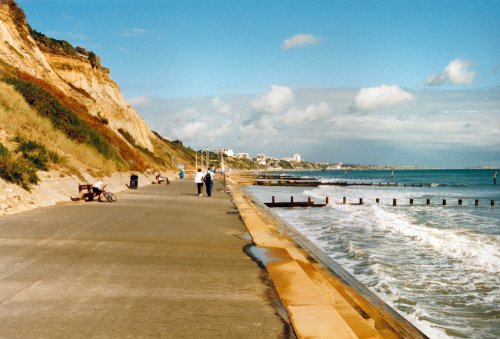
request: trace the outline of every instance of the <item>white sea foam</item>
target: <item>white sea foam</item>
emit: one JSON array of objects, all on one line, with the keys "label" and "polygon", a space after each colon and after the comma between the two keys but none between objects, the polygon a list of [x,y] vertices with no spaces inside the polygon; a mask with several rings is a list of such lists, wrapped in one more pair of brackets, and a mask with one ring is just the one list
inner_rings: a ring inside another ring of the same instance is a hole
[{"label": "white sea foam", "polygon": [[[494,319],[500,297],[499,285],[500,281],[500,220],[498,210],[482,204],[479,208],[474,207],[472,199],[493,199],[497,191],[490,189],[461,188],[453,185],[434,187],[410,187],[321,186],[313,189],[286,188],[278,193],[270,188],[265,194],[266,199],[272,194],[283,194],[281,198],[289,199],[292,194],[299,200],[305,200],[309,195],[317,201],[324,201],[326,196],[330,197],[330,206],[322,209],[288,209],[276,211],[338,263],[431,338],[465,337],[476,338],[495,338],[499,330]],[[359,197],[364,199],[365,205],[349,205],[358,202]],[[457,206],[456,199],[464,198],[464,206]],[[392,198],[398,198],[398,207],[392,207]],[[448,206],[441,206],[441,199],[448,199]],[[409,198],[415,198],[415,206],[409,206]],[[432,206],[425,206],[425,198],[430,198]],[[341,204],[344,196],[349,200],[347,205]],[[376,198],[380,198],[380,204],[375,203]]]},{"label": "white sea foam", "polygon": [[429,245],[438,252],[452,258],[460,260],[468,264],[470,268],[475,268],[494,273],[500,273],[500,250],[497,242],[492,242],[487,235],[478,235],[457,230],[432,228],[420,225],[415,225],[407,221],[404,216],[388,212],[381,207],[373,204],[371,207],[375,217],[375,226],[381,229],[405,236],[424,245]]}]

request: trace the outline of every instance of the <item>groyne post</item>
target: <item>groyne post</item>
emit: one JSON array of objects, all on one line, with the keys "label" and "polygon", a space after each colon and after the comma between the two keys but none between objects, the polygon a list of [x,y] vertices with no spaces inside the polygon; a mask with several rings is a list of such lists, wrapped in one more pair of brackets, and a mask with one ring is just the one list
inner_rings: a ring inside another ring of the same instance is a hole
[{"label": "groyne post", "polygon": [[380,200],[379,198],[376,198],[376,202],[377,204],[381,201]]},{"label": "groyne post", "polygon": [[346,198],[344,195],[343,199],[343,203],[345,206],[346,202]]},{"label": "groyne post", "polygon": [[311,206],[313,202],[312,203],[312,198],[310,197],[308,197],[308,205]]},{"label": "groyne post", "polygon": [[430,205],[430,199],[426,199],[426,205]]},{"label": "groyne post", "polygon": [[363,203],[363,198],[359,198],[359,204],[362,205]]},{"label": "groyne post", "polygon": [[294,204],[294,198],[292,195],[290,201],[291,203],[292,208]]},{"label": "groyne post", "polygon": [[461,206],[462,206],[462,199],[458,199],[458,205]]},{"label": "groyne post", "polygon": [[329,203],[329,197],[326,197],[325,202],[327,206]]},{"label": "groyne post", "polygon": [[414,201],[415,200],[411,198],[410,201],[410,205],[413,205]]},{"label": "groyne post", "polygon": [[393,206],[397,206],[397,199],[393,199]]},{"label": "groyne post", "polygon": [[475,201],[475,206],[479,206],[479,201],[477,198]]},{"label": "groyne post", "polygon": [[495,206],[495,200],[491,200],[490,204],[492,205],[490,206]]},{"label": "groyne post", "polygon": [[272,203],[274,206],[275,202],[275,196],[272,196]]},{"label": "groyne post", "polygon": [[446,199],[443,199],[443,206],[446,206],[447,202],[446,203]]}]

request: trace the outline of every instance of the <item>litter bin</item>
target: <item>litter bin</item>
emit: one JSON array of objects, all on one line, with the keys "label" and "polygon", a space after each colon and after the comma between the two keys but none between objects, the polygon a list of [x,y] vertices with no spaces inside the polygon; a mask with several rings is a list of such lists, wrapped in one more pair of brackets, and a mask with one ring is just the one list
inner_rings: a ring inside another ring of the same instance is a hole
[{"label": "litter bin", "polygon": [[136,175],[131,175],[130,178],[130,184],[129,188],[132,189],[137,189],[138,187],[138,176]]}]

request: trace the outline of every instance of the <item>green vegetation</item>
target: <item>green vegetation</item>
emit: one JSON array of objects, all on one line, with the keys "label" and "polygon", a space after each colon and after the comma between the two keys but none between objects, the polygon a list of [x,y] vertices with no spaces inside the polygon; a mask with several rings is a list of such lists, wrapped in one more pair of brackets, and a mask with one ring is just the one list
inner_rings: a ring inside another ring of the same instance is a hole
[{"label": "green vegetation", "polygon": [[30,184],[36,184],[40,181],[36,173],[36,168],[32,166],[30,162],[22,158],[20,159],[11,153],[4,145],[0,143],[0,177],[9,182],[22,186],[25,190],[30,191],[31,187]]},{"label": "green vegetation", "polygon": [[101,69],[101,62],[100,57],[93,52],[92,51],[88,51],[84,48],[79,46],[73,47],[68,41],[55,39],[47,36],[44,34],[33,29],[28,25],[27,25],[31,37],[36,41],[38,45],[43,51],[58,55],[71,56],[75,57],[80,56],[87,58],[93,68]]},{"label": "green vegetation", "polygon": [[10,152],[9,151],[4,145],[0,143],[0,158],[2,158],[8,156]]},{"label": "green vegetation", "polygon": [[32,140],[28,140],[19,136],[15,136],[14,140],[18,145],[14,152],[20,152],[23,158],[27,160],[36,168],[44,171],[48,171],[50,162],[55,164],[63,162],[63,158],[55,152],[47,150],[45,146],[37,142]]},{"label": "green vegetation", "polygon": [[94,68],[100,68],[101,66],[100,56],[99,58],[94,52],[90,51],[88,54],[88,59],[93,69]]},{"label": "green vegetation", "polygon": [[39,47],[43,50],[54,54],[76,56],[77,54],[75,48],[68,42],[64,40],[59,40],[48,37],[42,33],[38,32],[39,31],[33,30],[28,24],[28,28],[31,36],[38,43]]},{"label": "green vegetation", "polygon": [[97,131],[93,129],[78,117],[76,113],[62,105],[58,99],[41,87],[15,78],[6,78],[5,82],[14,86],[19,93],[23,96],[27,103],[37,111],[41,115],[50,119],[54,127],[62,131],[71,139],[80,143],[84,143],[89,145],[95,149],[107,159],[111,159],[116,163],[122,165],[123,161],[116,149],[107,142]]}]

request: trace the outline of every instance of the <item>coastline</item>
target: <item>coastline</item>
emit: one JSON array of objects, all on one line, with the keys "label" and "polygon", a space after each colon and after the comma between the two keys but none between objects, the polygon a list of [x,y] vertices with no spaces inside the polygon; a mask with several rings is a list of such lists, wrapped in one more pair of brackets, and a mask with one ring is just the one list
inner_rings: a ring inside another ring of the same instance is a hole
[{"label": "coastline", "polygon": [[379,299],[366,293],[367,289],[341,268],[337,270],[327,268],[322,259],[303,242],[299,243],[291,230],[286,228],[282,221],[268,211],[243,189],[244,185],[252,184],[250,178],[244,172],[228,179],[228,185],[236,205],[256,247],[254,252],[261,255],[264,264],[272,279],[278,294],[287,312],[294,329],[298,337],[330,337],[334,334],[338,338],[427,338],[424,334]]}]

